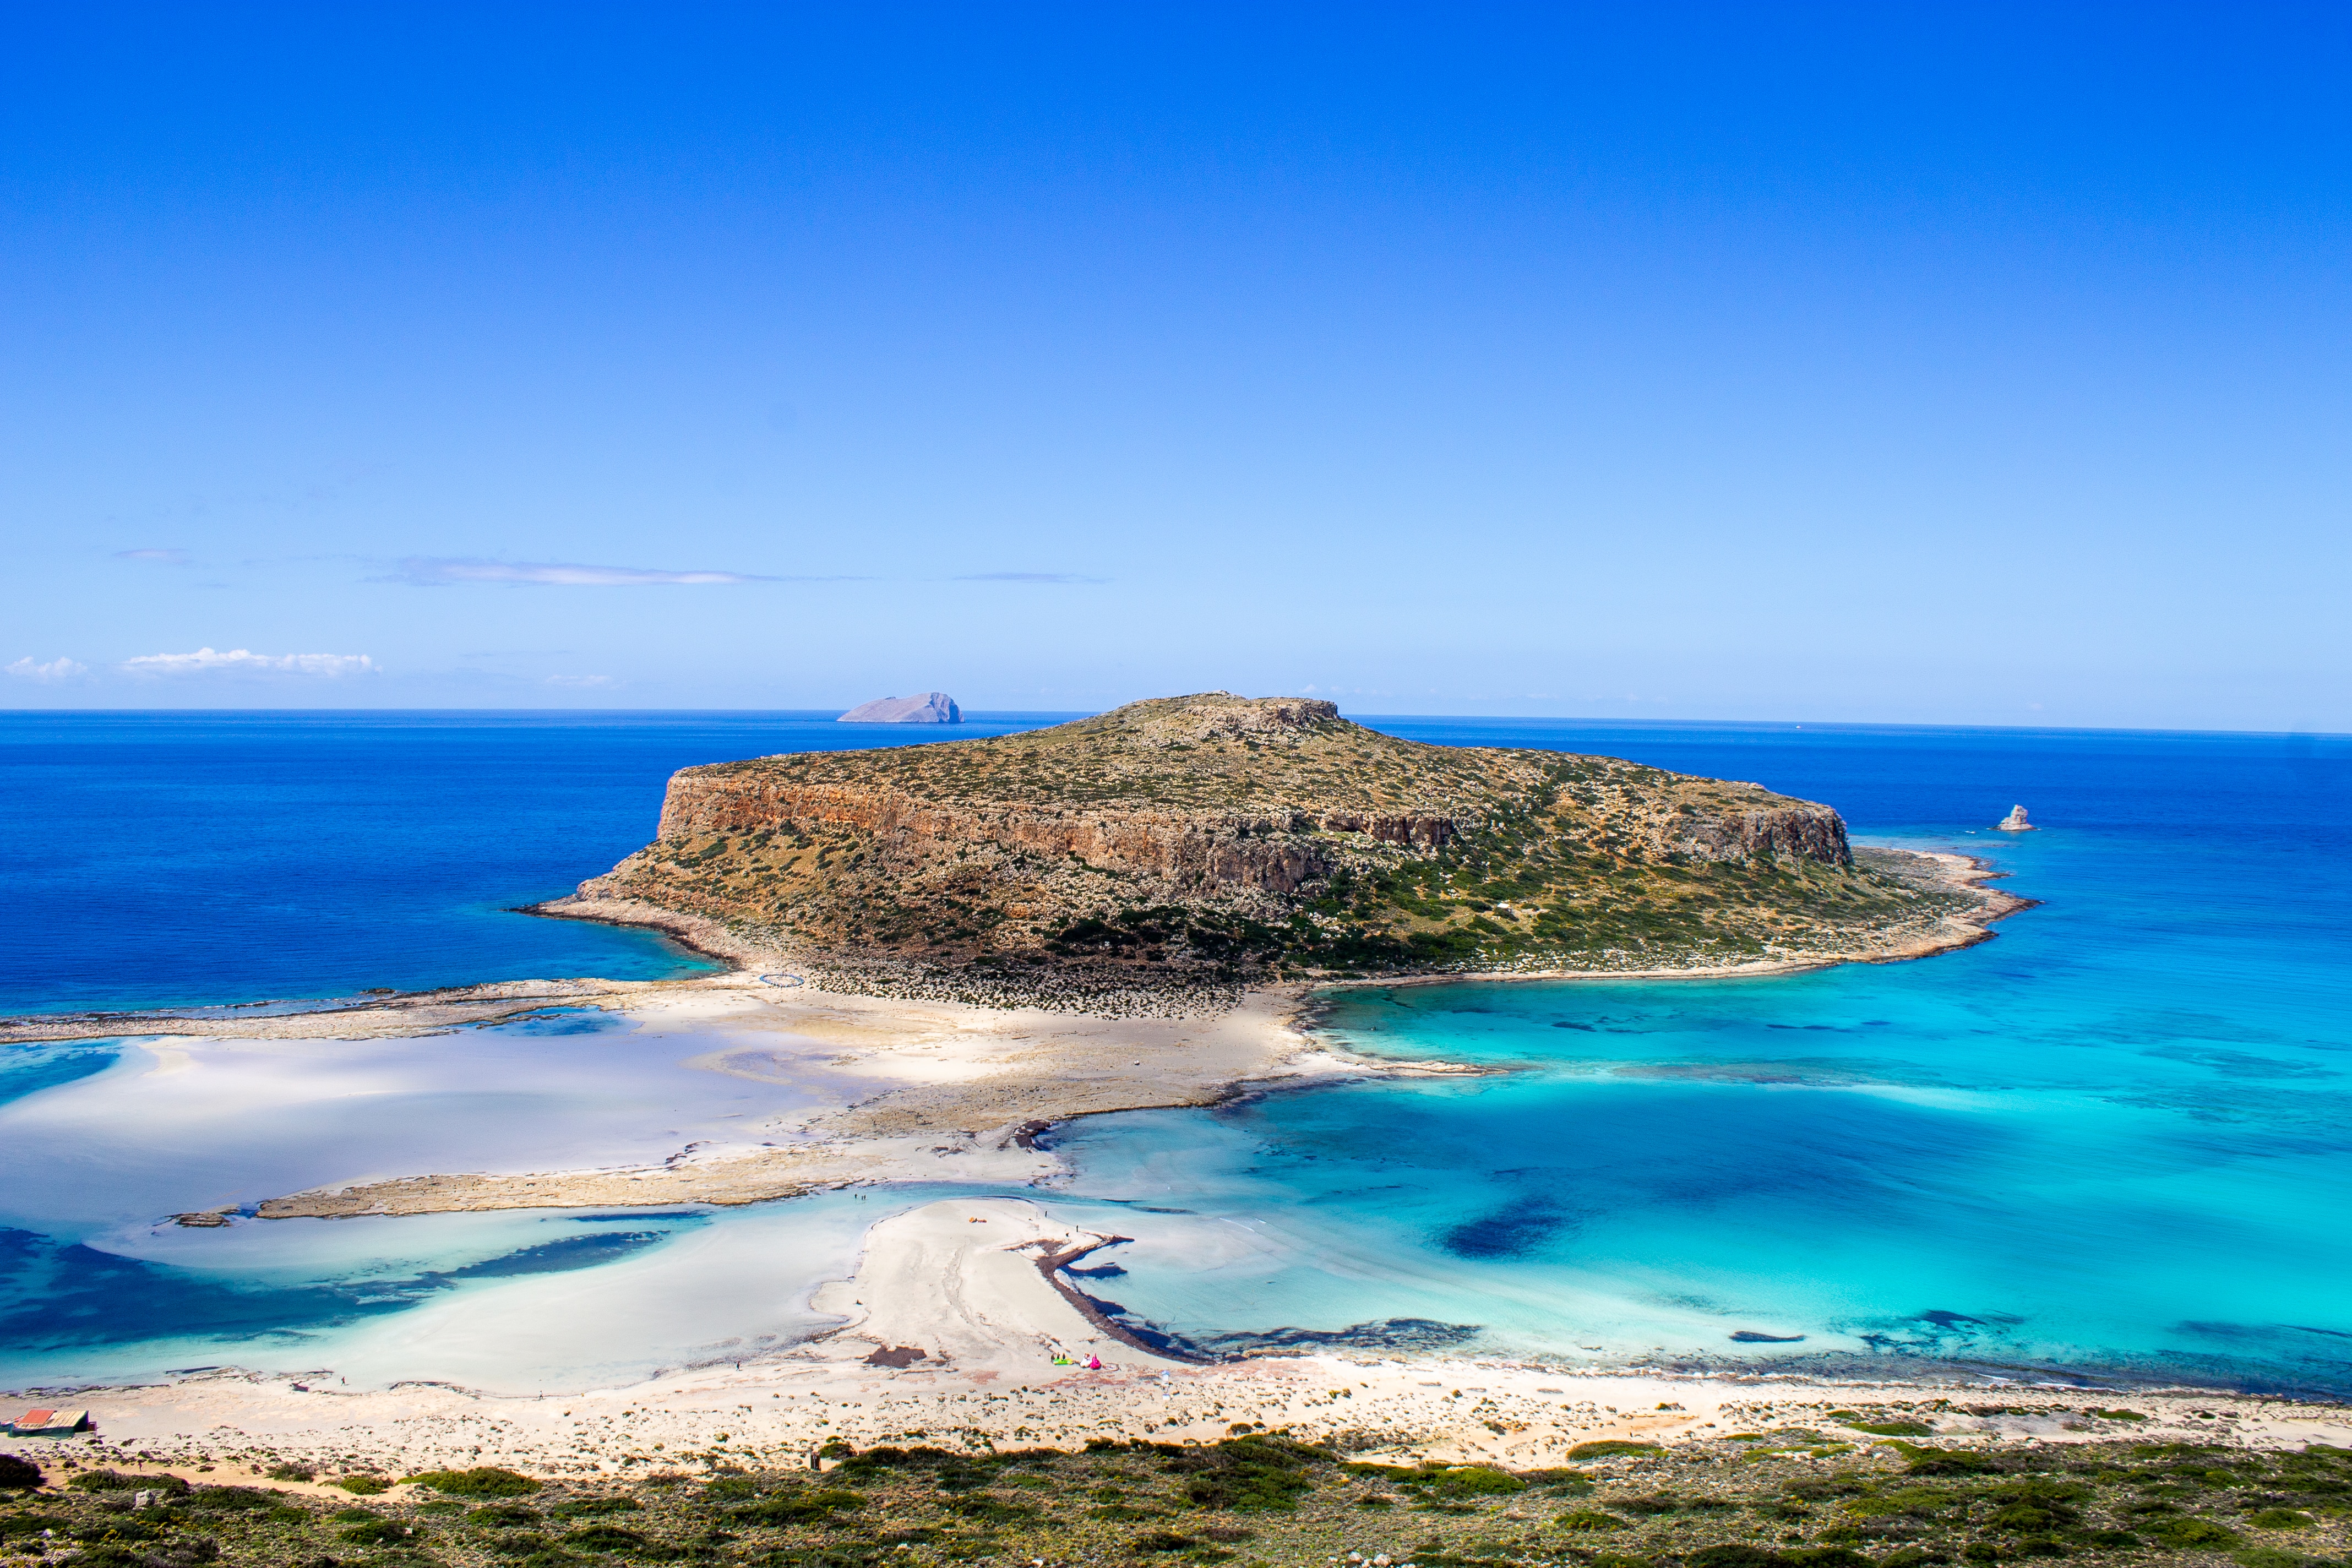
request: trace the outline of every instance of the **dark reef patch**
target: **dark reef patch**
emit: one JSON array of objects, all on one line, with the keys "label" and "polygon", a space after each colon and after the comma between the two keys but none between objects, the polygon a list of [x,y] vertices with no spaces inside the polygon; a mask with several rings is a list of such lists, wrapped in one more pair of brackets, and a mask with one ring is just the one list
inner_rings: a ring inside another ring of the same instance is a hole
[{"label": "dark reef patch", "polygon": [[1479,1324],[1451,1324],[1427,1319],[1400,1318],[1355,1324],[1334,1331],[1286,1327],[1256,1332],[1239,1332],[1205,1336],[1201,1342],[1229,1353],[1296,1348],[1337,1347],[1414,1351],[1433,1351],[1460,1345],[1484,1331]]},{"label": "dark reef patch", "polygon": [[1565,1207],[1549,1199],[1529,1197],[1446,1229],[1439,1238],[1442,1247],[1458,1257],[1486,1259],[1524,1257],[1574,1226],[1575,1221]]}]

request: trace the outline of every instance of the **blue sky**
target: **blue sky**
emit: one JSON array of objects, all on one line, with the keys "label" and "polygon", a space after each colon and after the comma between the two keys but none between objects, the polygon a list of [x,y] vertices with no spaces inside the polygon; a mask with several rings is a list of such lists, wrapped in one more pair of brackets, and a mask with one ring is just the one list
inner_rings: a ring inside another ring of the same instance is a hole
[{"label": "blue sky", "polygon": [[1,706],[823,707],[937,687],[973,709],[1087,709],[1183,689],[1329,693],[1353,711],[2352,730],[2345,590],[2352,472],[2346,95],[2352,12],[2289,6],[1173,7],[269,6],[15,6],[0,79]]}]

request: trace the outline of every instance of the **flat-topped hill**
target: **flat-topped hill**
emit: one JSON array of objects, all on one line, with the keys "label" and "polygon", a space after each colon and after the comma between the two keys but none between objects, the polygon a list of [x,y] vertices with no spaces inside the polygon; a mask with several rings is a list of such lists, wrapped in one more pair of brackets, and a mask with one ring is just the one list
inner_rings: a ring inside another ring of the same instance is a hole
[{"label": "flat-topped hill", "polygon": [[718,921],[748,945],[886,976],[1012,975],[1027,971],[1227,980],[1272,972],[1646,968],[1891,952],[1979,901],[1963,887],[1937,881],[1921,857],[1853,857],[1836,811],[1759,788],[1568,752],[1424,745],[1354,725],[1326,701],[1211,694],[1139,702],[1094,718],[1024,734],[898,748],[785,755],[681,770],[669,783],[657,839],[551,912],[593,912],[623,902]]}]

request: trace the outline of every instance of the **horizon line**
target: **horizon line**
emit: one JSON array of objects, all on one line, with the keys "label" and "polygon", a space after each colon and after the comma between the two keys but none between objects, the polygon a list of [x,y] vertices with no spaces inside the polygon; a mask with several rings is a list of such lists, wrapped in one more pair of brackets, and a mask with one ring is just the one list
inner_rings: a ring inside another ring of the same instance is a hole
[{"label": "horizon line", "polygon": [[[1511,722],[1569,725],[1740,729],[1870,731],[1937,731],[1983,732],[2352,740],[2352,731],[2123,725],[2011,724],[1905,720],[1720,719],[1490,713],[1382,712],[1341,710],[1342,717],[1371,728],[1378,720]],[[332,708],[327,707],[0,708],[0,719],[25,717],[226,716],[369,716],[509,715],[543,717],[739,716],[760,715],[834,721],[857,704],[836,707],[785,708],[537,708],[508,707]],[[976,709],[958,705],[966,721],[990,722],[992,717],[1074,721],[1112,711],[1118,706],[1096,709]],[[915,731],[954,730],[958,724],[888,724]]]}]

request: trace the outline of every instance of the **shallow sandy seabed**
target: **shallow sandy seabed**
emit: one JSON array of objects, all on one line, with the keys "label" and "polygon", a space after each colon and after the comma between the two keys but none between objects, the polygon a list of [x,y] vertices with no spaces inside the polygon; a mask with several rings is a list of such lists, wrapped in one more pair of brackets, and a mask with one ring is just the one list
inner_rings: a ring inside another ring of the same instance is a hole
[{"label": "shallow sandy seabed", "polygon": [[[1575,1444],[1607,1437],[1669,1443],[1821,1419],[1831,1409],[1907,1410],[1933,1420],[1941,1444],[2182,1438],[2260,1447],[2352,1443],[2352,1406],[2213,1394],[1905,1383],[1572,1372],[1486,1360],[1276,1355],[1200,1368],[1167,1361],[1118,1341],[1051,1281],[1046,1267],[1101,1237],[1058,1223],[1024,1199],[937,1201],[875,1226],[852,1279],[824,1287],[817,1303],[843,1325],[784,1352],[669,1373],[631,1386],[509,1399],[427,1384],[351,1391],[330,1370],[295,1377],[214,1373],[156,1386],[79,1391],[57,1402],[89,1405],[97,1431],[68,1442],[21,1439],[4,1445],[28,1455],[192,1471],[199,1462],[262,1471],[281,1461],[394,1475],[455,1464],[500,1463],[545,1476],[622,1473],[710,1462],[801,1467],[825,1443],[1078,1447],[1089,1439],[1216,1440],[1243,1422],[1283,1429],[1370,1458],[1485,1460],[1523,1469],[1558,1463]],[[2126,1425],[2090,1412],[2125,1406],[2149,1418]]]}]

